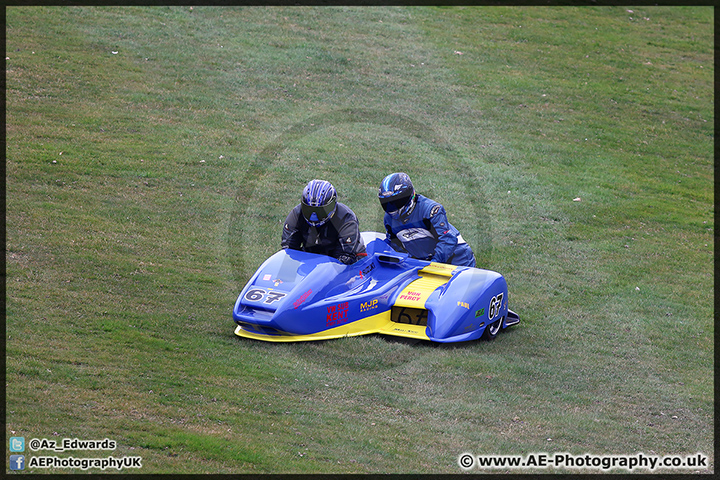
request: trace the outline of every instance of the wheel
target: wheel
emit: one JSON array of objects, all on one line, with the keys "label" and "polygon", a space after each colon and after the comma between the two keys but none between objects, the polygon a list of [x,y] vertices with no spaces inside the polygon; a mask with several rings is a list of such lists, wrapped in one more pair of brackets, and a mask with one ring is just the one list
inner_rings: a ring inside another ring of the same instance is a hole
[{"label": "wheel", "polygon": [[504,317],[502,317],[495,322],[487,326],[484,331],[482,337],[486,340],[493,340],[497,335],[501,329],[502,324]]}]

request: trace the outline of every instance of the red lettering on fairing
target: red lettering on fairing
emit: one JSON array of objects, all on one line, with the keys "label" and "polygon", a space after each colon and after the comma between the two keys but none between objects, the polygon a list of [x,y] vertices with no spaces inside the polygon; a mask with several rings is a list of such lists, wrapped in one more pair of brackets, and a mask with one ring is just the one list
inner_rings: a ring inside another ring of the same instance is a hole
[{"label": "red lettering on fairing", "polygon": [[310,290],[309,290],[303,294],[293,303],[294,309],[297,309],[309,296],[312,292],[311,288]]},{"label": "red lettering on fairing", "polygon": [[327,307],[327,311],[326,326],[331,327],[341,325],[348,321],[349,302],[344,302],[339,304]]},{"label": "red lettering on fairing", "polygon": [[422,294],[423,293],[419,292],[408,291],[406,294],[400,295],[399,299],[402,300],[416,301],[420,301]]}]

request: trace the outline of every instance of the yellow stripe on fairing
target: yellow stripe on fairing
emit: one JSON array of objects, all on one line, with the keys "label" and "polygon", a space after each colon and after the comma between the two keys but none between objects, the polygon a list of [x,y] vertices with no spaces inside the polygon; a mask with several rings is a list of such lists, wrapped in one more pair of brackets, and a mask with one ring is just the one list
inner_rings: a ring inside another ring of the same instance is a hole
[{"label": "yellow stripe on fairing", "polygon": [[269,335],[259,334],[245,330],[238,325],[234,333],[241,337],[264,341],[277,342],[315,341],[378,333],[426,340],[430,338],[425,334],[426,326],[421,326],[401,324],[390,321],[390,310],[370,317],[326,330],[312,334],[302,335]]},{"label": "yellow stripe on fairing", "polygon": [[443,275],[438,275],[431,273],[425,273],[424,269],[417,273],[421,276],[406,286],[400,293],[397,298],[394,305],[400,307],[417,308],[424,309],[426,301],[433,292],[439,287],[447,283],[450,277]]}]

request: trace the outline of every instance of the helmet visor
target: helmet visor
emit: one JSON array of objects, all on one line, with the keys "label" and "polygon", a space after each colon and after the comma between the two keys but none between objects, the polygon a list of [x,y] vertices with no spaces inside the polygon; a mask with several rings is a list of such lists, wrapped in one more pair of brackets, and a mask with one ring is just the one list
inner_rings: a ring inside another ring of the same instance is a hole
[{"label": "helmet visor", "polygon": [[406,193],[406,194],[384,198],[380,197],[380,201],[381,205],[385,212],[390,213],[395,212],[399,210],[407,204],[412,195],[411,191]]},{"label": "helmet visor", "polygon": [[336,199],[334,198],[325,205],[313,206],[308,205],[303,201],[301,204],[302,213],[306,220],[312,225],[325,221],[333,212],[336,206]]}]

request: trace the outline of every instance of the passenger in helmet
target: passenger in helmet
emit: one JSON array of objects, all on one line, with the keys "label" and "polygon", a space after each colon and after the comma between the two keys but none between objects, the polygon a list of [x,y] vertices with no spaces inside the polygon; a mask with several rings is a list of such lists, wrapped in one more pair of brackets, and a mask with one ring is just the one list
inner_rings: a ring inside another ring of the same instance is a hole
[{"label": "passenger in helmet", "polygon": [[399,172],[390,174],[383,179],[378,194],[381,206],[385,212],[384,221],[386,232],[385,241],[397,251],[406,252],[414,258],[449,264],[474,267],[476,263],[472,250],[454,226],[448,222],[444,206],[422,195],[416,193],[410,178],[406,173]]},{"label": "passenger in helmet", "polygon": [[357,261],[359,257],[367,256],[366,249],[361,237],[357,217],[349,207],[337,201],[337,193],[331,182],[316,179],[310,181],[303,190],[301,201],[288,215],[283,228],[281,240],[281,247],[331,256],[346,264],[351,264]]}]

